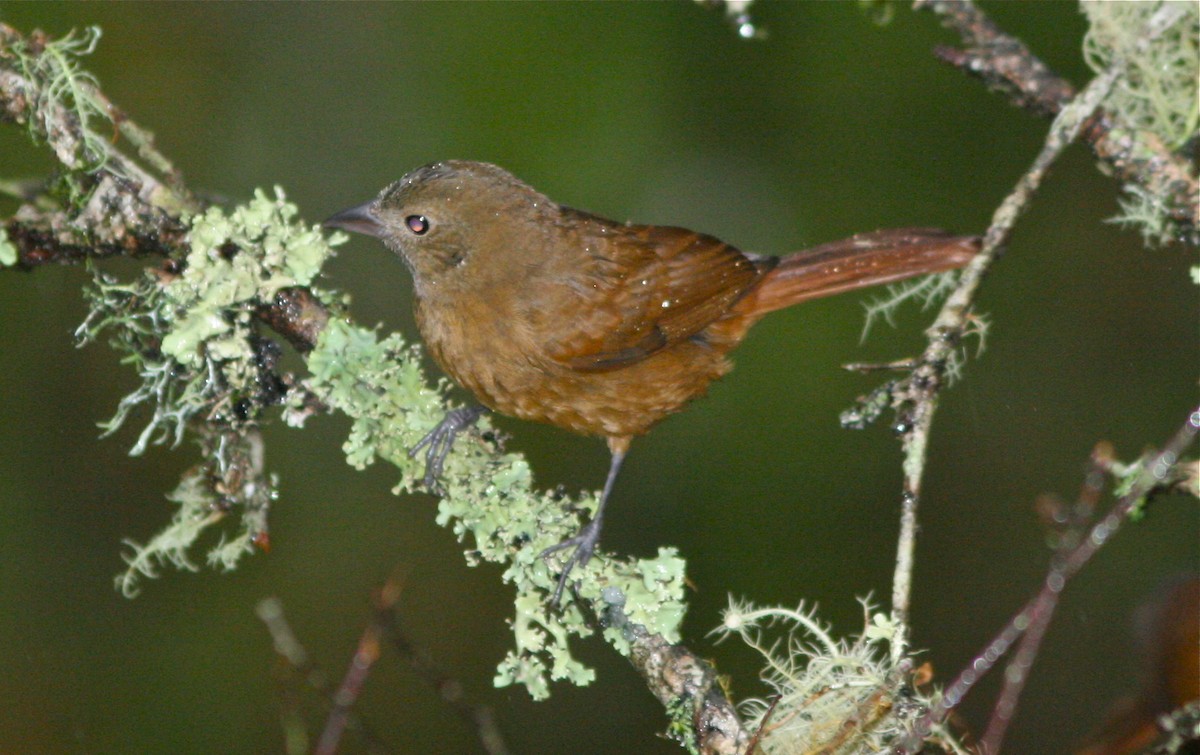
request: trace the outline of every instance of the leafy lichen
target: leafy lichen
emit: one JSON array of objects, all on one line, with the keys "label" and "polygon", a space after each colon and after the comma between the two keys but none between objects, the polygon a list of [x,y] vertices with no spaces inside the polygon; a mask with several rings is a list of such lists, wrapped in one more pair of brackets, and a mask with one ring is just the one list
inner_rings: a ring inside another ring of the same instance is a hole
[{"label": "leafy lichen", "polygon": [[0,266],[12,266],[18,261],[19,255],[18,250],[14,244],[9,240],[7,234],[4,229],[0,226]]},{"label": "leafy lichen", "polygon": [[76,333],[81,345],[96,339],[103,331],[112,331],[112,343],[138,370],[143,384],[123,399],[115,416],[103,425],[108,435],[120,428],[132,410],[145,402],[154,405],[154,414],[130,452],[139,456],[150,442],[179,444],[189,420],[199,415],[227,420],[233,427],[242,424],[246,403],[260,390],[254,329],[255,310],[283,287],[309,285],[331,250],[318,231],[295,221],[296,209],[277,188],[273,199],[258,190],[254,200],[227,213],[214,207],[190,220],[190,250],[181,274],[149,271],[130,284],[97,272],[88,294],[92,311]]},{"label": "leafy lichen", "polygon": [[[626,598],[625,610],[631,620],[675,643],[683,616],[683,561],[669,548],[653,559],[623,560],[598,552],[585,568],[577,568],[578,585],[573,595],[565,595],[562,612],[551,611],[546,602],[556,586],[556,572],[538,555],[546,548],[577,532],[581,514],[595,510],[594,494],[574,499],[534,490],[528,464],[518,456],[501,452],[491,440],[486,417],[476,437],[460,440],[446,461],[437,521],[471,544],[466,554],[469,563],[487,561],[508,565],[502,577],[516,588],[513,628],[515,647],[500,664],[495,679],[496,685],[522,684],[537,700],[549,695],[549,681],[563,679],[586,685],[595,674],[570,655],[569,638],[591,634],[579,600],[599,614],[605,605],[604,591],[619,590]],[[372,331],[331,320],[308,359],[309,389],[331,408],[341,410],[354,420],[344,448],[349,463],[360,469],[378,459],[394,464],[402,473],[396,492],[413,489],[423,473],[423,460],[410,458],[408,451],[440,420],[445,410],[443,385],[431,387],[422,374],[416,350],[395,334],[380,340]],[[605,630],[605,638],[623,654],[629,651],[628,640],[618,631]]]},{"label": "leafy lichen", "polygon": [[[189,250],[181,272],[149,271],[130,283],[96,271],[88,294],[92,311],[76,333],[82,346],[108,332],[110,342],[138,372],[142,383],[121,401],[115,415],[101,426],[108,436],[145,404],[154,412],[131,449],[131,455],[140,455],[150,443],[178,445],[194,419],[204,418],[208,436],[200,438],[207,460],[202,471],[190,473],[170,499],[180,508],[170,526],[143,546],[134,545],[128,572],[117,579],[122,591],[132,594],[138,578],[155,576],[158,564],[193,569],[187,554],[201,532],[237,508],[242,512],[238,531],[215,547],[207,559],[215,566],[230,568],[265,529],[265,503],[273,494],[271,481],[241,452],[264,404],[261,340],[256,334],[255,311],[284,287],[309,285],[331,251],[320,231],[296,221],[297,210],[277,188],[273,198],[258,190],[253,200],[228,212],[214,207],[190,219]],[[201,496],[203,479],[214,489]]]}]

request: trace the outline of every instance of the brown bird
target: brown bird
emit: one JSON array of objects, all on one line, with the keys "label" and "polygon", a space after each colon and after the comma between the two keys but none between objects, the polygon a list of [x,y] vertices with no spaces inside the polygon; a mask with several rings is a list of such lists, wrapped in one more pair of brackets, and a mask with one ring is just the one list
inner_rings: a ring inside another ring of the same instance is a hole
[{"label": "brown bird", "polygon": [[[558,204],[494,164],[448,160],[416,169],[382,191],[375,200],[334,215],[324,225],[374,236],[405,261],[414,278],[416,320],[429,351],[447,373],[488,407],[501,413],[606,438],[613,458],[594,518],[578,534],[542,553],[576,547],[562,568],[553,601],[557,603],[572,567],[587,563],[598,542],[606,502],[631,440],[696,398],[733,366],[725,356],[766,313],[810,299],[961,267],[978,252],[978,239],[933,229],[897,229],[864,234],[780,258],[743,252],[713,237],[681,228],[620,223]],[[479,417],[479,408],[455,411],[413,451],[428,445],[426,484],[432,486],[454,435]]]}]

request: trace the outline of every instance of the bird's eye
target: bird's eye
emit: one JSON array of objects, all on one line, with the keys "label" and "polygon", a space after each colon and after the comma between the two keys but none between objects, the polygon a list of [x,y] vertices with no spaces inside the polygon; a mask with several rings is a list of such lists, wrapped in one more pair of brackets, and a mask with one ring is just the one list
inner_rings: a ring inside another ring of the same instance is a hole
[{"label": "bird's eye", "polygon": [[422,215],[411,215],[405,218],[405,223],[408,229],[414,234],[419,236],[427,233],[431,225],[428,219]]}]

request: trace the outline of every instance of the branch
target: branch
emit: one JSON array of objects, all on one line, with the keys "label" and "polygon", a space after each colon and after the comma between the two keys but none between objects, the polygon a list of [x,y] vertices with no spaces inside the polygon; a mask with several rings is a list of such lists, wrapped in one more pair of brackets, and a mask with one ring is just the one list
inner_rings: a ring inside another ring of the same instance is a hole
[{"label": "branch", "polygon": [[[302,679],[328,703],[331,709],[338,710],[337,696],[327,676],[311,658],[284,615],[283,604],[278,598],[270,597],[260,601],[256,607],[256,613],[271,635],[275,651],[293,672]],[[370,753],[383,753],[391,750],[358,715],[346,705],[339,712],[339,721],[342,727],[357,732],[363,739]],[[285,713],[285,730],[297,732],[288,739],[300,736],[307,738],[304,723],[298,712],[289,709]]]},{"label": "branch", "polygon": [[1178,483],[1178,469],[1181,455],[1200,433],[1200,407],[1196,407],[1189,414],[1180,428],[1158,453],[1148,455],[1128,476],[1131,481],[1127,490],[1106,515],[1093,525],[1075,547],[1053,562],[1038,594],[1015,615],[1003,629],[945,691],[943,697],[921,720],[905,743],[903,752],[917,752],[932,724],[940,723],[961,703],[965,696],[1014,644],[1020,638],[1021,644],[1005,675],[1005,685],[982,743],[984,753],[997,753],[1015,710],[1017,701],[1045,631],[1066,585],[1116,533],[1122,525],[1155,493],[1173,489]]},{"label": "branch", "polygon": [[[901,525],[893,587],[893,616],[902,632],[907,632],[919,502],[927,452],[927,445],[938,396],[947,377],[958,366],[956,351],[973,323],[973,302],[981,281],[1001,251],[1051,165],[1071,142],[1085,133],[1097,154],[1113,156],[1119,131],[1107,115],[1096,113],[1124,72],[1128,61],[1119,57],[1077,96],[1067,82],[1056,76],[1018,40],[1005,34],[968,0],[922,0],[916,7],[931,9],[962,36],[969,49],[940,54],[983,78],[991,87],[1007,94],[1018,104],[1044,114],[1057,113],[1041,153],[994,214],[980,253],[965,269],[928,332],[929,344],[909,376],[880,389],[898,413],[905,459]],[[1177,222],[1189,223],[1195,233],[1196,178],[1181,157],[1163,151],[1146,171],[1128,177],[1161,188],[1164,181],[1186,214],[1171,216]],[[1156,15],[1140,33],[1137,49],[1143,50],[1182,18],[1177,7]],[[905,635],[892,645],[897,660],[908,649]],[[862,412],[848,412],[842,421],[849,425],[861,424]],[[882,402],[877,394],[867,414],[877,413]]]},{"label": "branch", "polygon": [[489,755],[506,755],[509,751],[489,706],[471,704],[465,698],[463,685],[438,667],[433,661],[428,651],[416,645],[407,635],[400,626],[396,609],[403,586],[400,579],[394,575],[375,596],[374,603],[375,615],[371,628],[388,640],[393,648],[426,683],[437,692],[442,699],[457,715],[474,728],[482,749]]},{"label": "branch", "polygon": [[752,735],[743,726],[734,706],[725,695],[715,670],[711,665],[680,644],[672,644],[660,635],[648,633],[643,626],[630,622],[624,611],[624,597],[615,591],[605,594],[610,601],[601,623],[624,634],[631,643],[629,658],[652,692],[667,709],[671,722],[666,735],[681,742],[688,752],[698,752],[708,755],[753,755],[748,748]]},{"label": "branch", "polygon": [[[1200,244],[1200,180],[1191,158],[1166,143],[1161,135],[1127,122],[1120,112],[1107,108],[1099,110],[1084,126],[1082,136],[1095,155],[1122,184],[1130,185],[1163,204],[1161,208],[1171,227],[1167,236],[1195,245]],[[1021,41],[1001,31],[971,0],[917,0],[915,8],[931,10],[960,35],[967,49],[937,48],[938,58],[982,80],[992,90],[1007,96],[1014,104],[1042,116],[1056,116],[1077,94],[1071,84],[1051,71]],[[1172,26],[1194,23],[1186,3],[1165,3],[1149,20],[1146,28],[1139,31],[1131,56],[1142,54]],[[1113,63],[1123,68],[1127,61],[1114,58]],[[1194,69],[1188,75],[1194,91]]]},{"label": "branch", "polygon": [[[144,547],[133,544],[129,571],[118,583],[130,595],[139,576],[151,576],[161,562],[192,569],[188,553],[202,531],[243,507],[241,531],[211,552],[209,560],[229,569],[240,555],[266,545],[266,502],[273,496],[271,480],[253,460],[263,458],[249,438],[272,405],[285,402],[284,419],[297,427],[312,413],[341,411],[355,422],[346,447],[349,462],[360,469],[378,458],[396,466],[403,476],[398,490],[412,490],[424,471],[406,452],[440,419],[447,407],[444,391],[423,376],[419,354],[395,335],[385,339],[336,315],[339,296],[310,286],[331,249],[319,231],[301,224],[280,190],[229,210],[202,206],[185,190],[178,174],[149,144],[148,137],[105,99],[91,77],[77,68],[72,57],[91,51],[99,32],[78,40],[27,39],[0,24],[0,110],[4,121],[27,126],[35,140],[47,142],[66,172],[4,222],[0,258],[28,271],[50,263],[76,263],[108,256],[161,255],[164,265],[130,283],[97,272],[91,295],[93,311],[78,333],[84,342],[106,332],[142,376],[143,385],[124,399],[108,429],[119,427],[134,407],[149,403],[155,413],[132,452],[139,453],[149,442],[177,442],[189,431],[204,440],[205,462],[189,472],[172,498],[181,506],[171,526]],[[521,683],[536,699],[547,696],[549,679],[588,683],[593,673],[570,655],[569,639],[598,632],[635,664],[672,715],[674,731],[706,752],[732,752],[749,740],[708,664],[677,643],[683,614],[683,561],[667,548],[651,559],[621,559],[597,552],[561,613],[549,613],[545,600],[557,583],[538,553],[579,529],[579,519],[596,505],[590,493],[575,498],[535,491],[525,459],[503,452],[484,420],[477,443],[459,442],[447,462],[438,521],[474,543],[467,559],[506,564],[504,579],[515,586],[514,649],[501,664],[496,684]],[[272,328],[304,354],[310,376],[276,375],[274,351],[260,347],[259,323]],[[106,121],[127,139],[142,139],[138,155],[162,173],[161,179],[95,132]],[[621,630],[594,621],[619,602],[624,619]]]},{"label": "branch", "polygon": [[[93,51],[101,33],[94,27],[78,37],[73,34],[52,43],[38,31],[27,39],[10,27],[0,24],[0,121],[25,126],[35,141],[45,141],[67,173],[60,190],[78,200],[69,207],[70,211],[42,213],[26,206],[18,217],[27,227],[24,243],[32,247],[98,247],[113,253],[120,248],[129,253],[153,245],[151,238],[164,234],[163,246],[179,238],[179,214],[200,208],[194,198],[180,185],[178,174],[153,146],[151,136],[127,118],[100,93],[93,76],[76,68],[72,58]],[[133,138],[142,156],[167,173],[165,179],[146,169],[115,146],[112,140],[100,138],[89,126],[100,119],[107,120],[120,133]],[[128,230],[139,229],[131,238]],[[26,263],[38,264],[36,257]]]},{"label": "branch", "polygon": [[[907,631],[917,523],[917,510],[927,458],[927,446],[938,397],[956,357],[955,352],[969,328],[974,298],[983,279],[1008,239],[1016,222],[1026,209],[1049,168],[1063,151],[1075,138],[1116,77],[1115,69],[1107,75],[1097,77],[1072,105],[1060,112],[1052,127],[1041,152],[997,210],[985,235],[980,253],[965,267],[957,284],[927,332],[929,343],[910,375],[898,381],[891,389],[892,403],[901,414],[904,480],[901,528],[893,587],[893,617]],[[893,653],[907,652],[906,639],[894,645]]]}]

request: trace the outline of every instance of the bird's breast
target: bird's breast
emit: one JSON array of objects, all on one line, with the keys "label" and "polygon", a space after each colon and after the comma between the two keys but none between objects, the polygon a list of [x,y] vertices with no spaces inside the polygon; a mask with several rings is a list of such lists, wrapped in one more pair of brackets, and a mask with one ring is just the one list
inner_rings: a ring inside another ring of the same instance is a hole
[{"label": "bird's breast", "polygon": [[452,308],[417,305],[417,320],[432,356],[459,385],[473,393],[481,403],[502,414],[553,425],[581,434],[608,437],[638,436],[706,391],[708,384],[731,369],[724,344],[718,339],[715,344],[701,337],[685,340],[631,365],[604,372],[582,372],[549,359],[543,346],[551,340],[531,331],[530,321],[519,313],[473,303]]}]

